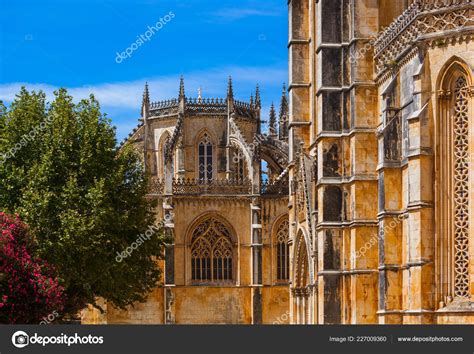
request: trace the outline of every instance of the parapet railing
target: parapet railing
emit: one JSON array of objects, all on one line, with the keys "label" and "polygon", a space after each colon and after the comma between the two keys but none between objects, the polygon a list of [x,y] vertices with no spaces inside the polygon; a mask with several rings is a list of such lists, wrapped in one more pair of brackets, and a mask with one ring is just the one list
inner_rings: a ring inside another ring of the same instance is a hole
[{"label": "parapet railing", "polygon": [[[208,194],[223,195],[236,195],[251,194],[251,183],[249,179],[222,179],[204,180],[192,178],[175,178],[172,182],[172,195],[204,195]],[[156,194],[160,195],[164,194],[164,179],[152,178],[150,182],[150,194]]]},{"label": "parapet railing", "polygon": [[376,38],[374,45],[375,63],[377,75],[381,74],[387,67],[397,64],[397,60],[406,53],[409,48],[418,40],[438,32],[446,35],[454,33],[460,33],[468,27],[474,26],[474,0],[415,0],[396,20]]},{"label": "parapet railing", "polygon": [[264,195],[284,195],[288,196],[289,192],[289,183],[287,179],[278,179],[276,180],[267,180],[262,182],[261,187],[261,194]]},{"label": "parapet railing", "polygon": [[[251,194],[252,188],[250,179],[225,179],[203,180],[192,178],[177,178],[172,180],[172,195],[190,195],[194,196],[201,195],[244,195]],[[261,195],[288,195],[289,187],[288,178],[269,180],[262,181],[261,190]],[[165,191],[164,184],[164,180],[159,178],[151,178],[149,186],[149,193],[153,195],[163,195]]]}]

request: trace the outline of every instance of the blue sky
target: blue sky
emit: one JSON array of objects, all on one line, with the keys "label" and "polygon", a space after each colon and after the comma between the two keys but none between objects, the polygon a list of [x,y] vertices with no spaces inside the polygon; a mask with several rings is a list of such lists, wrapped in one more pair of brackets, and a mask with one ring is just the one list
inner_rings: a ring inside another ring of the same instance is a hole
[{"label": "blue sky", "polygon": [[[282,85],[288,78],[287,41],[287,3],[283,0],[204,1],[200,0],[127,0],[0,0],[0,99],[9,104],[22,84],[31,89],[42,89],[51,97],[53,89],[66,86],[77,100],[93,92],[99,100],[103,109],[113,120],[120,141],[137,123],[144,83],[148,80],[152,101],[177,97],[180,74],[184,76],[187,96],[196,97],[200,85],[204,97],[225,97],[228,74],[233,76],[235,94],[239,100],[248,100],[257,82],[261,85],[263,113],[266,117],[272,100],[279,104]],[[175,15],[120,64],[116,62],[117,52],[123,52],[170,11]]]}]

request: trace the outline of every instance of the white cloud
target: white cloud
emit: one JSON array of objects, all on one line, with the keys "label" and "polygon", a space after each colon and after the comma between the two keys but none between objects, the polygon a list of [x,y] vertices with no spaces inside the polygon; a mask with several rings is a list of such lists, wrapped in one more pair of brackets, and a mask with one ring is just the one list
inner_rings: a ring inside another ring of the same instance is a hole
[{"label": "white cloud", "polygon": [[[225,97],[228,75],[232,75],[234,86],[234,92],[237,98],[247,100],[250,94],[255,88],[257,82],[261,85],[262,89],[266,86],[279,86],[287,80],[287,74],[286,67],[282,65],[273,67],[234,67],[218,68],[207,71],[189,73],[184,76],[186,93],[189,97],[196,97],[198,88],[202,87],[204,97]],[[152,101],[174,98],[178,96],[179,80],[179,75],[170,75],[125,82],[107,83],[74,87],[68,87],[68,91],[76,101],[88,97],[90,93],[94,93],[102,107],[110,107],[120,109],[135,109],[139,112],[145,80],[148,81]],[[0,84],[0,100],[10,103],[23,85],[29,90],[41,90],[46,93],[48,100],[52,100],[54,92],[58,87],[45,83],[37,83],[15,82],[16,83]]]},{"label": "white cloud", "polygon": [[281,11],[274,9],[267,9],[245,8],[224,8],[211,13],[209,15],[214,16],[220,17],[224,19],[230,20],[234,20],[252,16],[277,16],[281,15]]}]

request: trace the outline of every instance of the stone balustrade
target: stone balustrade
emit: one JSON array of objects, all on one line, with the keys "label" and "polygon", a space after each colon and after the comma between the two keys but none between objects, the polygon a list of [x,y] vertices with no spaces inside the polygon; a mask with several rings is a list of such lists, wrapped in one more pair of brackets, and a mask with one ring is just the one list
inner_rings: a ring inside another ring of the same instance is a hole
[{"label": "stone balustrade", "polygon": [[474,0],[416,0],[383,32],[376,39],[374,43],[375,70],[378,77],[389,68],[397,65],[403,57],[418,42],[427,39],[435,40],[437,32],[445,39],[450,36],[452,37],[474,32]]}]

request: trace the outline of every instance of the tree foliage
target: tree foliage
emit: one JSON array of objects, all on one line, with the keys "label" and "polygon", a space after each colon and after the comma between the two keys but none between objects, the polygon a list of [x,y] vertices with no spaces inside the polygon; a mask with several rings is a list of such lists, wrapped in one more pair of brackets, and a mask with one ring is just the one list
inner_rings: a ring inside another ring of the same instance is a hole
[{"label": "tree foliage", "polygon": [[120,308],[145,299],[146,295],[156,284],[160,276],[157,259],[162,256],[165,239],[162,228],[121,262],[116,262],[116,255],[128,247],[155,222],[152,203],[146,198],[147,182],[141,158],[130,145],[117,150],[115,131],[109,118],[101,112],[99,104],[93,96],[76,104],[64,89],[55,92],[55,99],[49,106],[45,101],[45,94],[30,92],[23,88],[9,108],[0,113],[0,180],[0,208],[11,213],[18,213],[31,228],[38,241],[38,253],[55,266],[63,279],[67,295],[65,312],[73,313],[82,308],[88,303],[95,304],[96,297],[102,297]]}]

